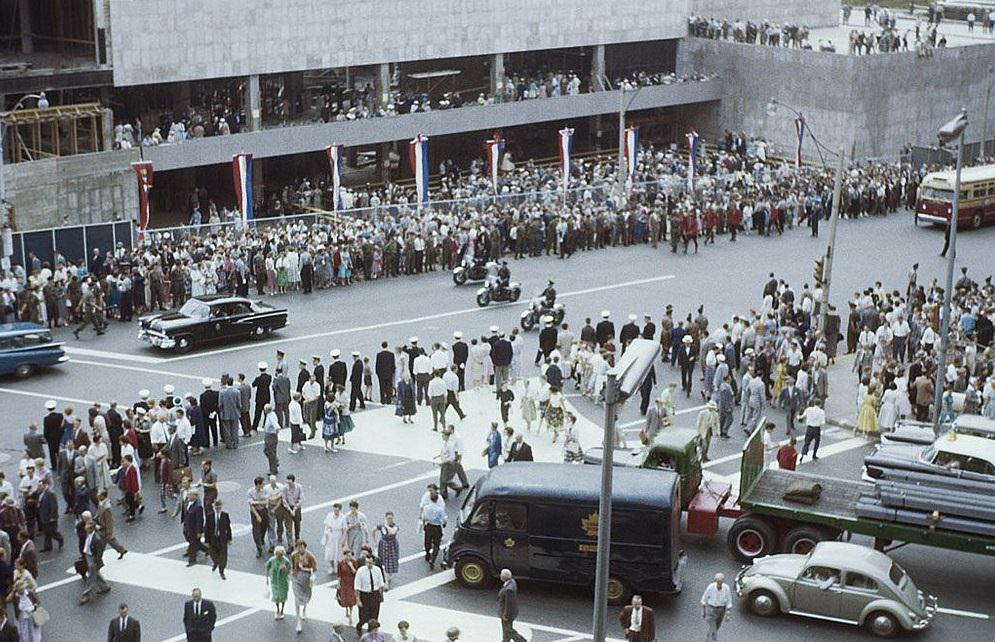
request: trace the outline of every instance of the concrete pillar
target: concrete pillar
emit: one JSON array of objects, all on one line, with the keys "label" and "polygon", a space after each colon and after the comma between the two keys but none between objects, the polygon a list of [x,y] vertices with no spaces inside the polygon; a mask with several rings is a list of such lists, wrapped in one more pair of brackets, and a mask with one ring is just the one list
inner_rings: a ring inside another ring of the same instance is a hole
[{"label": "concrete pillar", "polygon": [[378,100],[378,107],[385,108],[389,101],[390,89],[390,67],[389,63],[382,63],[378,65],[378,71],[375,82],[375,94]]},{"label": "concrete pillar", "polygon": [[391,143],[381,143],[378,148],[378,155],[377,162],[380,182],[386,183],[390,182],[390,159]]},{"label": "concrete pillar", "polygon": [[258,131],[261,127],[261,93],[259,75],[250,75],[246,84],[245,109],[247,117],[247,122],[246,124],[248,131]]},{"label": "concrete pillar", "polygon": [[505,75],[504,60],[504,53],[497,53],[492,56],[490,74],[490,93],[495,97],[503,87]]},{"label": "concrete pillar", "polygon": [[591,86],[594,91],[603,91],[605,88],[605,45],[596,45],[593,50],[591,69]]},{"label": "concrete pillar", "polygon": [[21,36],[21,43],[22,53],[26,54],[30,54],[34,53],[32,32],[31,27],[31,6],[32,0],[19,0],[19,12]]}]

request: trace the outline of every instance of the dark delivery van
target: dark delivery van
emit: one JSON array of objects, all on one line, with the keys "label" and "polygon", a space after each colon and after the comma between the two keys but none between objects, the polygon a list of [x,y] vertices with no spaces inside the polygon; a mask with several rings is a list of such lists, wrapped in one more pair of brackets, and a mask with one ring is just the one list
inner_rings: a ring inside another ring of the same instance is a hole
[{"label": "dark delivery van", "polygon": [[[446,545],[445,559],[455,570],[457,580],[466,587],[483,588],[506,567],[518,578],[594,587],[601,467],[548,463],[519,462],[498,466],[479,479],[463,503],[453,540]],[[677,593],[681,590],[683,565],[679,541],[681,506],[678,474],[666,471],[616,467],[613,473],[613,485],[609,601],[614,604],[625,603],[633,592]]]}]

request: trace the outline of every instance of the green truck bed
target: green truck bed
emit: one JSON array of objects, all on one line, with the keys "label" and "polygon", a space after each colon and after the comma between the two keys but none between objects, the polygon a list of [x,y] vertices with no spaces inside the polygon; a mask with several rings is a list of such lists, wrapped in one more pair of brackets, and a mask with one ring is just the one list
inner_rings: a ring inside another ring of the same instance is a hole
[{"label": "green truck bed", "polygon": [[[758,428],[744,444],[741,467],[739,505],[745,511],[786,521],[824,526],[846,532],[874,537],[881,548],[893,542],[910,543],[995,556],[995,539],[926,527],[863,518],[856,516],[856,503],[862,492],[874,488],[871,483],[807,474],[802,472],[765,468],[762,437]],[[822,487],[821,498],[811,505],[787,501],[782,497],[789,484],[796,481],[818,482]]]}]

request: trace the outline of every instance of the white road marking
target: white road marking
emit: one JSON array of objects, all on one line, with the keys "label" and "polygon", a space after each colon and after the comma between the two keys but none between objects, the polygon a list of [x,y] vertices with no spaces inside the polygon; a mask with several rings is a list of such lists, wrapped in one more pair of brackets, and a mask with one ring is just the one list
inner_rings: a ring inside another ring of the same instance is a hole
[{"label": "white road marking", "polygon": [[140,355],[75,347],[64,343],[64,349],[67,354],[94,358],[101,357],[109,357],[121,361],[129,361],[139,363],[153,364],[160,363],[165,359],[162,357],[155,357],[144,355]]},{"label": "white road marking", "polygon": [[406,465],[421,460],[413,459],[408,459],[403,461],[402,461],[382,467],[380,470],[382,471],[391,469]]},{"label": "white road marking", "polygon": [[[737,452],[717,459],[713,459],[703,464],[703,468],[709,468],[720,464],[739,459],[741,456],[741,452]],[[834,435],[842,431],[838,428],[833,428],[822,431],[822,436],[825,437],[828,435]],[[820,452],[829,450],[831,446],[827,444],[824,448],[820,448]],[[788,440],[781,440],[778,445],[784,445],[788,443]],[[865,443],[870,443],[865,440],[861,440]],[[839,444],[832,444],[832,446],[836,446]],[[837,454],[832,452],[831,452],[828,454]]]},{"label": "white road marking", "polygon": [[[5,393],[25,396],[43,399],[55,399],[70,402],[87,406],[92,405],[94,401],[62,396],[61,395],[41,393],[5,388],[0,388],[0,393]],[[110,404],[101,404],[105,406]]]},{"label": "white road marking", "polygon": [[196,380],[200,381],[204,378],[198,375],[160,370],[147,367],[133,366],[86,360],[72,359],[67,364],[78,364],[139,372],[144,373],[157,374],[172,378]]},{"label": "white road marking", "polygon": [[[701,405],[680,410],[675,412],[675,416],[705,409],[706,405]],[[619,425],[620,428],[629,428],[645,422],[645,418],[630,421]]]},{"label": "white road marking", "polygon": [[991,616],[987,614],[946,608],[937,608],[937,612],[950,615],[954,615],[976,619],[986,620],[991,619]]},{"label": "white road marking", "polygon": [[[405,326],[410,324],[476,313],[486,308],[475,307],[401,320],[385,322],[363,326],[334,330],[306,335],[243,343],[236,346],[192,353],[180,356],[158,358],[107,351],[89,351],[88,356],[98,356],[112,359],[131,360],[146,363],[169,363],[210,356],[254,348],[342,335],[397,326]],[[561,293],[558,298],[569,298],[604,291],[642,285],[674,279],[676,275],[666,275]],[[501,308],[527,305],[529,300],[521,300],[514,303],[507,303],[492,307]]]},{"label": "white road marking", "polygon": [[[248,608],[233,615],[216,621],[215,623],[215,627],[222,626],[229,623],[237,621],[261,612],[261,609],[257,608]],[[184,642],[188,639],[186,633],[166,639],[164,642]]]},{"label": "white road marking", "polygon": [[61,580],[37,587],[36,592],[42,592],[80,581],[80,577],[76,574],[74,569],[70,569],[66,572],[72,574],[68,577]]}]

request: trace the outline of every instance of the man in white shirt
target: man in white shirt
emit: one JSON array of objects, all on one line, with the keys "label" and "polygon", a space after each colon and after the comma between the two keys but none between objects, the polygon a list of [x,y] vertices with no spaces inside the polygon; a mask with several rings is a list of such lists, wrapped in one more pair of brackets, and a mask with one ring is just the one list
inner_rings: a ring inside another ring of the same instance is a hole
[{"label": "man in white shirt", "polygon": [[718,631],[724,621],[731,621],[732,598],[729,586],[724,583],[724,576],[721,572],[715,575],[714,582],[709,584],[701,597],[701,611],[708,627],[706,638],[707,642],[718,642]]},{"label": "man in white shirt", "polygon": [[288,452],[297,453],[305,448],[303,444],[304,436],[302,426],[304,422],[303,413],[303,409],[301,403],[302,397],[301,393],[293,392],[288,407],[288,419],[291,430],[291,445]]},{"label": "man in white shirt", "polygon": [[303,409],[305,420],[309,428],[309,439],[313,439],[316,434],[316,429],[321,413],[321,384],[317,382],[315,375],[312,374],[309,379],[302,388],[301,393],[303,397],[304,403]]},{"label": "man in white shirt", "polygon": [[436,343],[434,346],[434,350],[430,358],[433,372],[443,372],[447,370],[450,361],[449,352],[445,349],[443,344]]},{"label": "man in white shirt", "polygon": [[443,374],[442,379],[446,386],[446,403],[445,408],[447,411],[450,406],[454,408],[461,420],[465,418],[465,414],[462,410],[459,403],[459,366],[454,364]]},{"label": "man in white shirt", "polygon": [[184,444],[188,444],[193,434],[193,428],[183,409],[178,407],[176,410],[176,422],[177,426],[176,435],[182,440]]},{"label": "man in white shirt", "polygon": [[439,453],[440,469],[440,480],[439,484],[443,500],[448,499],[448,490],[451,488],[458,493],[463,490],[462,486],[458,485],[454,482],[454,477],[456,473],[456,462],[458,453],[455,442],[451,437],[451,433],[444,429],[442,432],[443,443]]},{"label": "man in white shirt", "polygon": [[893,337],[892,352],[892,357],[903,362],[905,361],[905,352],[908,338],[911,332],[911,328],[904,314],[898,314],[891,324],[891,329]]},{"label": "man in white shirt", "polygon": [[428,383],[428,397],[432,413],[433,425],[433,431],[438,431],[438,427],[440,420],[445,429],[445,412],[447,405],[447,394],[448,390],[446,384],[443,380],[438,371],[435,371]]},{"label": "man in white shirt", "polygon": [[818,399],[813,398],[803,413],[797,417],[798,420],[805,422],[806,426],[805,438],[800,456],[798,462],[801,463],[806,455],[811,444],[813,447],[812,460],[818,460],[817,452],[821,439],[821,431],[826,421],[826,414]]},{"label": "man in white shirt", "polygon": [[383,589],[385,582],[382,570],[375,565],[372,557],[367,557],[364,566],[357,570],[354,580],[354,587],[357,594],[357,605],[359,609],[359,615],[356,626],[358,636],[362,634],[363,625],[372,620],[378,620],[380,607],[383,597]]},{"label": "man in white shirt", "polygon": [[416,400],[419,405],[429,404],[428,385],[433,371],[431,358],[423,353],[414,358],[412,365],[412,370],[416,384]]}]

